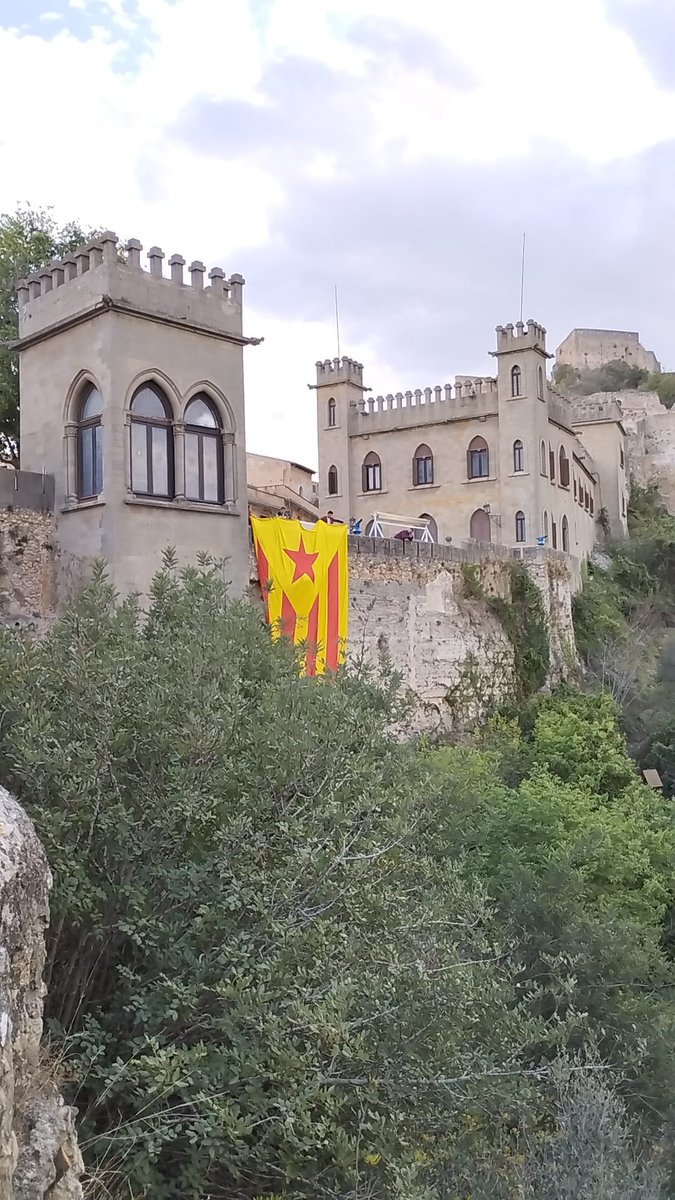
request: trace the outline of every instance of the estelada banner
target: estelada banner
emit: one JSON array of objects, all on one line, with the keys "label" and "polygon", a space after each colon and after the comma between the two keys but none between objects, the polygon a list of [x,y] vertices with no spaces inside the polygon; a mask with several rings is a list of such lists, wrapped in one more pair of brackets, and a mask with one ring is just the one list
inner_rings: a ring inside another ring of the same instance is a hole
[{"label": "estelada banner", "polygon": [[306,642],[307,648],[304,664],[304,674],[313,675],[336,669],[345,659],[348,621],[347,529],[345,525],[330,525],[322,521],[306,528],[300,521],[283,518],[259,518],[251,517],[257,559],[259,580],[266,608],[266,615],[274,636],[286,636],[296,644]]}]

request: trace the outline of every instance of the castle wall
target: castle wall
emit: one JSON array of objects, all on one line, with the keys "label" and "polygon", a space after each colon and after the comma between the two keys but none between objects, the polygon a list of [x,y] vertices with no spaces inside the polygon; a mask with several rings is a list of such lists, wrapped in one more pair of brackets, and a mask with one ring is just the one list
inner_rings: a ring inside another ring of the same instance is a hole
[{"label": "castle wall", "polygon": [[[513,647],[500,621],[485,602],[467,595],[464,571],[466,563],[476,565],[481,585],[488,594],[510,598],[512,553],[491,548],[409,547],[393,541],[350,538],[349,568],[350,590],[348,657],[353,662],[363,661],[376,666],[389,661],[417,698],[415,723],[421,728],[448,728],[483,715],[512,692],[514,676]],[[576,657],[571,609],[572,594],[580,585],[579,563],[567,556],[544,551],[525,551],[522,561],[541,594],[549,623],[551,656],[551,683],[567,677]]]},{"label": "castle wall", "polygon": [[46,476],[3,468],[0,472],[0,624],[29,628],[42,632],[53,618],[56,606],[56,568],[57,554],[53,502],[53,480]]},{"label": "castle wall", "polygon": [[[670,513],[675,515],[675,410],[665,408],[656,393],[627,391],[611,394],[620,403],[623,414],[622,421],[627,433],[627,454],[630,477],[643,486],[656,484]],[[590,401],[598,397],[588,397]]]},{"label": "castle wall", "polygon": [[653,352],[644,348],[640,342],[639,333],[630,331],[587,329],[574,329],[564,340],[555,352],[557,365],[566,364],[578,369],[595,369],[613,361],[621,360],[632,366],[651,372],[657,372],[661,370],[659,362]]}]

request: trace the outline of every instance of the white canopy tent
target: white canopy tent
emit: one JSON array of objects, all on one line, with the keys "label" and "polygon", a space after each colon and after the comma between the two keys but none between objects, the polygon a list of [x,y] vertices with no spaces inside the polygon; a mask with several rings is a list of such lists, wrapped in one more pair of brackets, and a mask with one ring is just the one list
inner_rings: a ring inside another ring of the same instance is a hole
[{"label": "white canopy tent", "polygon": [[392,537],[401,530],[410,530],[414,533],[419,533],[418,540],[422,542],[433,542],[427,518],[413,518],[380,512],[374,512],[368,530],[368,536],[381,538]]}]

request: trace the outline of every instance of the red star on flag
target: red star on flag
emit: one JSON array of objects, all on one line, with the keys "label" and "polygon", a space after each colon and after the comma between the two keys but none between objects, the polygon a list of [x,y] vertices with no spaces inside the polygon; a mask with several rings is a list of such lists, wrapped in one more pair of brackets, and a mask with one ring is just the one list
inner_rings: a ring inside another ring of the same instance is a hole
[{"label": "red star on flag", "polygon": [[294,583],[306,575],[312,582],[316,582],[313,567],[314,561],[319,557],[319,553],[311,553],[306,550],[302,536],[301,534],[299,550],[294,550],[284,549],[284,553],[294,562],[294,575],[291,582]]}]

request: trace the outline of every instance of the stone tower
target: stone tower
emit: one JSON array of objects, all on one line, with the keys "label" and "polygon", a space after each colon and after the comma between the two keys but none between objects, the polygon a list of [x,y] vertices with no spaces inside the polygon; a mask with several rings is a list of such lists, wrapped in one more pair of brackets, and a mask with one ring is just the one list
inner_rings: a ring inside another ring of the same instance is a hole
[{"label": "stone tower", "polygon": [[352,500],[361,490],[360,481],[350,478],[350,456],[349,435],[355,428],[357,415],[362,406],[364,390],[362,365],[345,356],[316,363],[317,375],[316,391],[317,409],[319,475],[319,506],[322,514],[331,509],[340,520],[348,522],[351,515]]},{"label": "stone tower", "polygon": [[[526,325],[522,322],[497,327],[497,350],[493,353],[498,365],[498,418],[501,540],[507,543],[513,542],[516,513],[523,512],[526,523],[526,543],[532,546],[543,532],[543,513],[548,497],[547,482],[541,473],[541,455],[545,452],[548,472],[548,445],[549,396],[546,374],[546,329],[530,319]],[[522,443],[522,460],[513,448]],[[516,469],[522,461],[522,469]]]},{"label": "stone tower", "polygon": [[109,233],[19,284],[20,448],[22,469],[52,474],[55,480],[60,598],[82,583],[94,558],[106,559],[112,583],[120,593],[145,592],[167,546],[174,546],[180,564],[193,562],[201,550],[226,560],[226,575],[237,592],[247,583],[248,557],[243,369],[243,347],[253,340],[242,337],[242,277],[214,267],[205,286],[205,266],[193,261],[184,280],[185,259],[176,254],[169,259],[170,276],[163,274],[163,252],[155,246],[147,253],[148,269],[141,267],[141,243],[132,239],[120,255],[115,234]]}]

